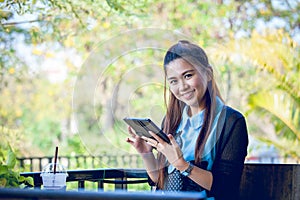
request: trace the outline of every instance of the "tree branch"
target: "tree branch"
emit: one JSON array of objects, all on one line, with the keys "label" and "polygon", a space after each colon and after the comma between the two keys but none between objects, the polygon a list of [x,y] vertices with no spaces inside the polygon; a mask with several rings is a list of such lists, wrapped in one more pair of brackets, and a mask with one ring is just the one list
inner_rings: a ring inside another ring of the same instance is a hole
[{"label": "tree branch", "polygon": [[32,23],[42,21],[41,19],[36,19],[34,20],[21,21],[15,22],[11,22],[1,23],[2,26],[14,26],[19,24]]}]

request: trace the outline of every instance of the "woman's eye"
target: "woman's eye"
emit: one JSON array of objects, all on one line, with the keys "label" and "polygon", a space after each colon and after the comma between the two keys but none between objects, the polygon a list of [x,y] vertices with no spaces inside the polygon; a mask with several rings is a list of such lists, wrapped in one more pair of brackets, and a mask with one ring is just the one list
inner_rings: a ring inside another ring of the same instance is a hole
[{"label": "woman's eye", "polygon": [[172,85],[176,84],[176,80],[171,80],[168,82]]},{"label": "woman's eye", "polygon": [[186,79],[188,79],[192,77],[192,74],[185,74],[184,77]]}]

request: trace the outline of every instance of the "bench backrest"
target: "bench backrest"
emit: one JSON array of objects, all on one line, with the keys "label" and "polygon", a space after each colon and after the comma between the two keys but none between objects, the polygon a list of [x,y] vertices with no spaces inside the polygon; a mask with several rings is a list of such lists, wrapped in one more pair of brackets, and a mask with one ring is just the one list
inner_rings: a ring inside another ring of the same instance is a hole
[{"label": "bench backrest", "polygon": [[252,200],[256,199],[265,200],[300,200],[300,164],[245,164],[243,173],[241,181],[240,194],[241,200]]}]

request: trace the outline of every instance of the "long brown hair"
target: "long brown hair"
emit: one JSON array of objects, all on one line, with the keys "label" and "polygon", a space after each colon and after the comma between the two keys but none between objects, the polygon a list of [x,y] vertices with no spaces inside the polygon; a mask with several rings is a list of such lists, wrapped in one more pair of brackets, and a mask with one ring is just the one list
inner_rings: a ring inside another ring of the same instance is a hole
[{"label": "long brown hair", "polygon": [[[181,40],[176,44],[170,47],[165,56],[164,61],[165,83],[165,87],[164,92],[165,102],[167,109],[166,115],[164,121],[164,125],[163,129],[166,134],[170,134],[174,135],[180,123],[182,115],[183,108],[185,104],[174,96],[171,91],[167,91],[166,80],[167,73],[166,72],[167,65],[171,62],[177,59],[183,59],[193,65],[199,71],[207,74],[209,82],[205,94],[205,109],[203,125],[199,135],[196,142],[195,153],[195,164],[200,163],[205,144],[210,132],[213,120],[215,115],[216,105],[216,98],[217,96],[221,98],[219,90],[216,83],[214,79],[213,70],[209,64],[207,56],[203,49],[197,45],[185,40]],[[163,189],[166,169],[166,159],[164,155],[160,153],[158,154],[159,166],[159,170],[158,187]],[[169,93],[169,97],[167,101],[167,93]]]}]

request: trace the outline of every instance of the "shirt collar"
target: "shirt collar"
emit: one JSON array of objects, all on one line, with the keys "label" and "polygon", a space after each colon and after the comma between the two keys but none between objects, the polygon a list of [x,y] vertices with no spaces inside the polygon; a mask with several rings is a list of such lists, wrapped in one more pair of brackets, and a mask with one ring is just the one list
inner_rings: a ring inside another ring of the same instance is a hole
[{"label": "shirt collar", "polygon": [[205,109],[201,111],[195,115],[191,117],[190,118],[188,114],[189,106],[186,105],[183,111],[182,118],[182,126],[183,124],[182,128],[183,128],[188,124],[195,129],[200,128],[198,127],[202,126],[204,115],[204,113]]}]

